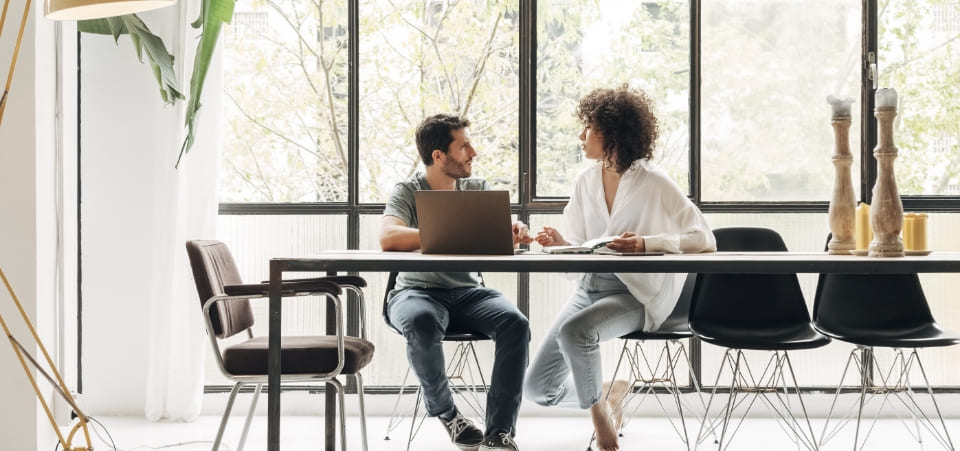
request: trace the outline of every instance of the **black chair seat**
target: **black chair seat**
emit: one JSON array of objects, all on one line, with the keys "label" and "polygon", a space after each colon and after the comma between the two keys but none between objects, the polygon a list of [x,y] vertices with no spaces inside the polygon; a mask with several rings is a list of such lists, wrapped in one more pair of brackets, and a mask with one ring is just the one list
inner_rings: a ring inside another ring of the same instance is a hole
[{"label": "black chair seat", "polygon": [[655,331],[635,331],[619,337],[625,340],[677,340],[691,338],[694,336],[689,326],[689,309],[691,300],[697,277],[696,273],[692,273],[687,275],[676,305],[671,313]]},{"label": "black chair seat", "polygon": [[943,330],[936,324],[928,324],[912,330],[888,330],[884,331],[876,330],[853,330],[838,332],[820,329],[822,333],[836,339],[861,346],[899,348],[917,348],[949,346],[960,343],[960,337],[949,332]]},{"label": "black chair seat", "polygon": [[[284,375],[326,373],[334,369],[338,361],[336,336],[283,336],[281,343],[281,367]],[[233,375],[262,375],[267,373],[268,336],[254,338],[225,348],[223,352],[224,367]],[[355,337],[344,337],[344,365],[341,374],[355,374],[371,362],[374,352],[374,345],[369,341]]]},{"label": "black chair seat", "polygon": [[478,333],[462,332],[448,332],[443,336],[443,341],[458,342],[464,341],[468,341],[489,340],[489,337]]},{"label": "black chair seat", "polygon": [[691,338],[694,336],[692,332],[688,330],[684,331],[668,331],[660,330],[647,332],[641,331],[636,331],[620,337],[621,339],[634,340],[675,340]]},{"label": "black chair seat", "polygon": [[829,343],[830,338],[819,332],[808,322],[791,328],[754,329],[750,330],[738,329],[723,330],[711,329],[705,330],[695,329],[696,335],[705,342],[718,346],[736,349],[761,350],[773,351],[778,350],[791,350],[810,349],[820,347]]}]

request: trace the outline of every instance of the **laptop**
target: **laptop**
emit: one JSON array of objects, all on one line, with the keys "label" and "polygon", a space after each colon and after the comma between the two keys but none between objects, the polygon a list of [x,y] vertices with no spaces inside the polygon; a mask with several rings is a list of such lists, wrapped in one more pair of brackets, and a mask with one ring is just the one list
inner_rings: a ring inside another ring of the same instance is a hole
[{"label": "laptop", "polygon": [[509,195],[508,191],[450,190],[435,191],[431,190],[415,191],[416,210],[421,244],[421,252],[425,254],[508,255],[514,254],[512,227],[509,206]]}]

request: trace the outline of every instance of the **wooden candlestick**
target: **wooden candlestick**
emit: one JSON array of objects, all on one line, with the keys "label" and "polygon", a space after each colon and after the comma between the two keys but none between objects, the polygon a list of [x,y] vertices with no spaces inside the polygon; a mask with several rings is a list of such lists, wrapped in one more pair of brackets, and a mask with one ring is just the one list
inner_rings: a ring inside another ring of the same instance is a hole
[{"label": "wooden candlestick", "polygon": [[832,158],[836,173],[834,188],[829,207],[829,222],[832,238],[828,244],[829,254],[849,255],[851,250],[855,248],[854,236],[856,203],[850,170],[853,160],[849,145],[849,129],[851,125],[851,116],[835,116],[834,115],[831,122],[834,129],[836,154]]},{"label": "wooden candlestick", "polygon": [[[904,257],[903,245],[900,236],[903,220],[903,209],[895,179],[893,163],[898,154],[898,150],[893,141],[893,121],[897,114],[896,106],[879,106],[875,110],[875,116],[878,120],[879,138],[878,144],[874,151],[874,155],[878,163],[878,170],[876,182],[873,192],[873,203],[871,207],[870,221],[874,236],[868,250],[868,255],[872,257]],[[895,92],[893,96],[895,105]]]}]

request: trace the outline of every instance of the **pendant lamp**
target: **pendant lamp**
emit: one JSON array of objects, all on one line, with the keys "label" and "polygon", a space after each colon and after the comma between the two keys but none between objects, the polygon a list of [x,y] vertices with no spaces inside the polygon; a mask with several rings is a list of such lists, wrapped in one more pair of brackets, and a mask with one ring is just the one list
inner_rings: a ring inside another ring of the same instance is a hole
[{"label": "pendant lamp", "polygon": [[45,6],[45,16],[52,20],[82,20],[127,15],[174,5],[177,0],[47,0]]}]

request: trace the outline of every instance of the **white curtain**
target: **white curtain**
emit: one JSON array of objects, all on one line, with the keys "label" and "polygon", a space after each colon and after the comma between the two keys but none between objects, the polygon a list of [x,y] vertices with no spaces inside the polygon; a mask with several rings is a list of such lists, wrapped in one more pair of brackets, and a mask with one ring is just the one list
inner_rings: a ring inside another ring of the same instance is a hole
[{"label": "white curtain", "polygon": [[[201,411],[204,380],[204,357],[209,347],[200,314],[200,303],[185,250],[185,241],[192,239],[213,239],[216,231],[219,157],[222,86],[222,67],[218,51],[214,56],[205,84],[194,146],[181,162],[179,170],[174,168],[177,147],[173,152],[159,152],[156,157],[154,177],[152,252],[156,262],[149,297],[150,328],[145,410],[146,418],[153,421],[164,419],[186,421],[194,420]],[[184,94],[188,95],[193,60],[196,49],[198,32],[189,25],[199,14],[200,0],[182,0],[178,7],[170,8],[176,17],[173,27],[174,38],[168,43],[178,62],[181,86]],[[176,129],[169,131],[182,141],[186,131],[182,125],[186,102],[179,102],[177,109]]]}]

